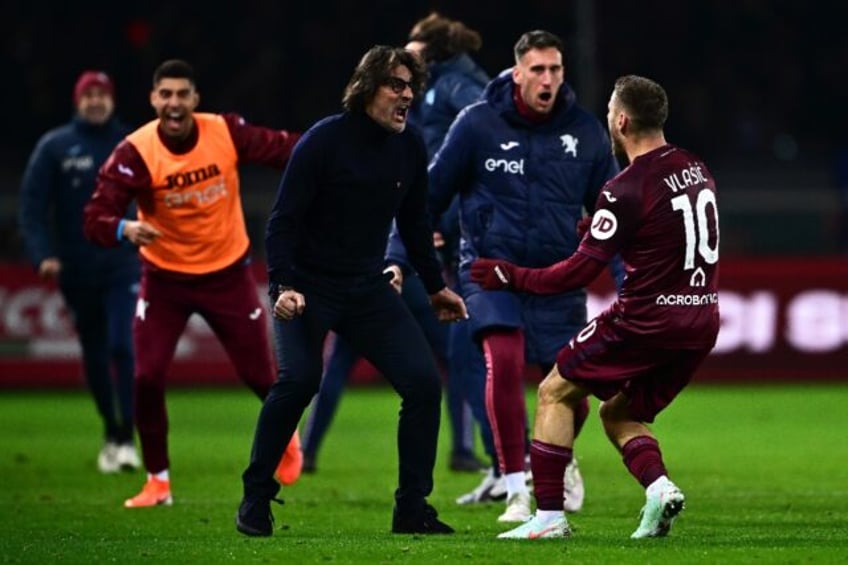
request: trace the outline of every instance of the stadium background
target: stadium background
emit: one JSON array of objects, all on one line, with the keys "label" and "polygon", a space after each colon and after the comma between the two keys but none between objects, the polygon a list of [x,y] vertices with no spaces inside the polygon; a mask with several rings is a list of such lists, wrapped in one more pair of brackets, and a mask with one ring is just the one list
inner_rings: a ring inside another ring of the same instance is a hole
[{"label": "stadium background", "polygon": [[[164,59],[177,56],[189,60],[198,71],[202,110],[236,111],[257,124],[303,130],[320,117],[338,110],[341,91],[360,55],[374,43],[402,44],[413,21],[436,8],[480,31],[485,44],[476,58],[491,75],[511,64],[511,46],[522,31],[543,27],[561,35],[567,44],[567,76],[582,103],[602,118],[613,79],[624,73],[645,74],[663,83],[672,99],[667,138],[704,156],[719,184],[722,216],[723,344],[708,364],[704,378],[839,378],[848,350],[848,268],[840,255],[846,248],[845,210],[848,205],[848,145],[843,132],[848,120],[848,37],[842,29],[846,9],[815,2],[615,1],[438,2],[378,0],[365,4],[348,0],[316,4],[247,0],[218,9],[199,2],[127,4],[97,1],[87,3],[3,2],[3,14],[11,24],[2,39],[4,125],[0,140],[0,385],[82,384],[71,337],[54,289],[38,284],[24,260],[15,217],[20,176],[38,136],[70,118],[72,81],[84,68],[104,68],[116,81],[118,114],[129,124],[139,125],[152,117],[147,100],[151,70]],[[188,379],[234,380],[213,341],[199,324],[190,331],[174,373]],[[262,233],[279,174],[247,167],[243,179],[244,202],[257,257],[262,258]],[[191,365],[192,356],[206,358],[211,364]],[[600,287],[595,299],[602,304],[607,291]]]}]

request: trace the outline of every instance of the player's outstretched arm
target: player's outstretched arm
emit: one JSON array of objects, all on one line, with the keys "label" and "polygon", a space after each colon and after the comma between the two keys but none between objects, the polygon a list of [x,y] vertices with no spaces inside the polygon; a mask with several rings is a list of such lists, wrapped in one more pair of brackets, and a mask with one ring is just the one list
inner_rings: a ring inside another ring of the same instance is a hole
[{"label": "player's outstretched arm", "polygon": [[538,269],[523,268],[504,260],[481,258],[474,261],[470,270],[471,280],[488,290],[511,290],[527,292],[535,294],[558,294],[587,286],[603,269],[606,263],[579,252],[567,259],[546,268]]}]

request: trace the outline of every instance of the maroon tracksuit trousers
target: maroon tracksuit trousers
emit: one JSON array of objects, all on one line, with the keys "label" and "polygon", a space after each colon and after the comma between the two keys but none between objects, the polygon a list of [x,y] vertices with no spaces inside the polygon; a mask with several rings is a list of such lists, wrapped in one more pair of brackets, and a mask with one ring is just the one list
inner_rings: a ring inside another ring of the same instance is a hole
[{"label": "maroon tracksuit trousers", "polygon": [[224,347],[240,378],[259,398],[264,399],[275,379],[274,363],[270,347],[266,310],[259,300],[255,279],[248,264],[241,262],[212,274],[181,278],[144,268],[140,292],[133,324],[133,335],[135,351],[135,417],[141,443],[144,465],[149,473],[157,473],[169,467],[167,435],[168,423],[165,400],[165,384],[167,372],[175,353],[177,344],[190,316],[195,312],[204,318]]}]

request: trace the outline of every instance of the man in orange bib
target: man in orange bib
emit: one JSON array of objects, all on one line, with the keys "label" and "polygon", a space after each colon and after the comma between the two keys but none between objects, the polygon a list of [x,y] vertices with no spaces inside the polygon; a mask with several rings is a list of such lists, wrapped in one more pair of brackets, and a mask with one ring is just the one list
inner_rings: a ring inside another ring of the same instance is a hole
[{"label": "man in orange bib", "polygon": [[[150,101],[158,117],[126,137],[114,150],[99,172],[96,189],[84,212],[84,232],[92,242],[111,247],[125,239],[138,246],[142,261],[142,280],[134,321],[136,423],[148,477],[141,493],[124,501],[125,508],[171,505],[165,395],[165,377],[179,339],[191,314],[198,313],[204,318],[224,346],[240,378],[259,398],[265,398],[276,379],[265,310],[260,302],[251,270],[249,244],[240,197],[238,164],[257,163],[283,169],[300,134],[252,126],[236,114],[195,113],[199,100],[193,68],[183,60],[168,60],[155,69]],[[287,484],[296,481],[302,465],[299,437],[296,430],[277,470],[277,479]],[[122,219],[132,200],[137,202],[138,220]]]}]

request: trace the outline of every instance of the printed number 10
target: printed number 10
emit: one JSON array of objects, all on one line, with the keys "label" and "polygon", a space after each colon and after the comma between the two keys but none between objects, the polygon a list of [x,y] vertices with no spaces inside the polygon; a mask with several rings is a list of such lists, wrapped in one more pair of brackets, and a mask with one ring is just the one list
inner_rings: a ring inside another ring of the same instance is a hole
[{"label": "printed number 10", "polygon": [[[694,216],[689,194],[684,194],[671,199],[672,209],[681,211],[683,215],[686,242],[684,270],[694,269],[695,264],[695,249],[697,241],[698,252],[707,264],[713,264],[718,261],[719,253],[719,235],[718,212],[715,194],[712,190],[704,189],[697,194]],[[712,213],[716,228],[716,238],[714,247],[710,248],[709,235],[709,227],[707,213],[707,206],[711,207]],[[696,230],[696,218],[697,220],[697,233]]]}]

